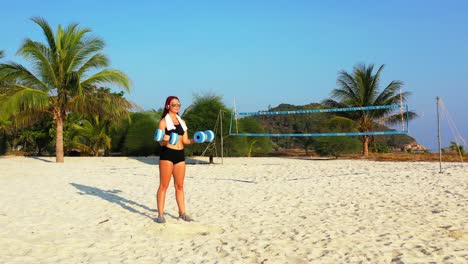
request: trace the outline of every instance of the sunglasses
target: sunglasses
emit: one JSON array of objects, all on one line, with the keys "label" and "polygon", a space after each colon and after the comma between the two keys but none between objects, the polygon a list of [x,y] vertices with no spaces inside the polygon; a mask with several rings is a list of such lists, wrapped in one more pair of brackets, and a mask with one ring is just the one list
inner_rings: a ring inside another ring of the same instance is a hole
[{"label": "sunglasses", "polygon": [[179,107],[182,105],[179,103],[171,103],[170,105],[173,107]]}]

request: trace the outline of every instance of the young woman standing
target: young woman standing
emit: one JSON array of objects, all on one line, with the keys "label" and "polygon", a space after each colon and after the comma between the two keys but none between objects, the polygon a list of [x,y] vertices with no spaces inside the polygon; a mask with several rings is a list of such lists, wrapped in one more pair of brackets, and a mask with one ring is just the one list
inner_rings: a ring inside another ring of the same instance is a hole
[{"label": "young woman standing", "polygon": [[[159,122],[158,128],[165,132],[164,139],[160,141],[161,149],[159,164],[160,183],[157,193],[157,203],[158,215],[156,222],[161,223],[165,223],[164,211],[166,192],[172,176],[174,177],[175,194],[179,212],[179,219],[187,221],[194,221],[191,217],[186,214],[186,211],[184,199],[184,181],[186,169],[184,145],[192,144],[196,142],[188,137],[187,126],[184,120],[182,120],[178,114],[181,105],[179,99],[175,96],[169,96],[166,100],[161,120]],[[178,140],[173,144],[169,143],[170,135],[174,132],[178,134]]]}]

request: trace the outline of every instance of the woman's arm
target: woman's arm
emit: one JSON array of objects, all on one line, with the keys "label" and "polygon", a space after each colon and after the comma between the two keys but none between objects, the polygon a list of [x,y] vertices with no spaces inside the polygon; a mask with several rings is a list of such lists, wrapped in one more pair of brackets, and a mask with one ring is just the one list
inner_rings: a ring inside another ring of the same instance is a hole
[{"label": "woman's arm", "polygon": [[[168,135],[164,134],[163,140],[162,140],[159,142],[160,146],[167,146],[169,142],[170,137]],[[166,127],[166,122],[164,118],[162,118],[159,123],[158,125],[158,129],[162,129],[161,130],[165,131]]]},{"label": "woman's arm", "polygon": [[184,145],[188,145],[193,144],[195,143],[194,139],[190,139],[189,140],[187,131],[185,131],[183,136],[182,139],[184,141],[182,141]]}]

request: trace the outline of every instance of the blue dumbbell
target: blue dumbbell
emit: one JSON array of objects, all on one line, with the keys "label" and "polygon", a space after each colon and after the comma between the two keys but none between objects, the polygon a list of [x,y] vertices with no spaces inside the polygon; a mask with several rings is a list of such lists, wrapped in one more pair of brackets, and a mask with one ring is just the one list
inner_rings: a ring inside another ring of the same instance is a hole
[{"label": "blue dumbbell", "polygon": [[201,131],[198,131],[194,133],[194,139],[196,143],[203,143],[207,138],[205,133]]},{"label": "blue dumbbell", "polygon": [[209,142],[213,141],[215,137],[214,132],[210,130],[205,130],[207,131],[199,131],[195,132],[194,137],[195,142],[198,143]]},{"label": "blue dumbbell", "polygon": [[[159,129],[157,129],[154,136],[154,140],[158,142],[162,141],[163,139],[165,134],[163,130]],[[177,133],[173,132],[170,135],[169,144],[175,145],[178,141],[178,139],[179,135]]]},{"label": "blue dumbbell", "polygon": [[158,142],[162,141],[164,136],[164,131],[160,129],[157,129],[154,136],[154,140]]},{"label": "blue dumbbell", "polygon": [[215,136],[214,132],[211,130],[207,130],[205,131],[204,132],[205,136],[206,134],[206,142],[210,142],[214,140]]},{"label": "blue dumbbell", "polygon": [[177,144],[179,135],[177,133],[173,132],[172,132],[170,136],[169,143],[170,144],[174,145]]}]

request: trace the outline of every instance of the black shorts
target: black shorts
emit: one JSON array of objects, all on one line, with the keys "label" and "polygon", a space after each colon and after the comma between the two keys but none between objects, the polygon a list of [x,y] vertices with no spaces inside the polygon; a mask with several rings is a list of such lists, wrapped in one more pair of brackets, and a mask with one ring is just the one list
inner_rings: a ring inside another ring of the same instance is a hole
[{"label": "black shorts", "polygon": [[177,150],[173,149],[163,146],[161,149],[160,156],[160,160],[166,160],[170,161],[174,164],[185,161],[185,157],[184,150]]}]

